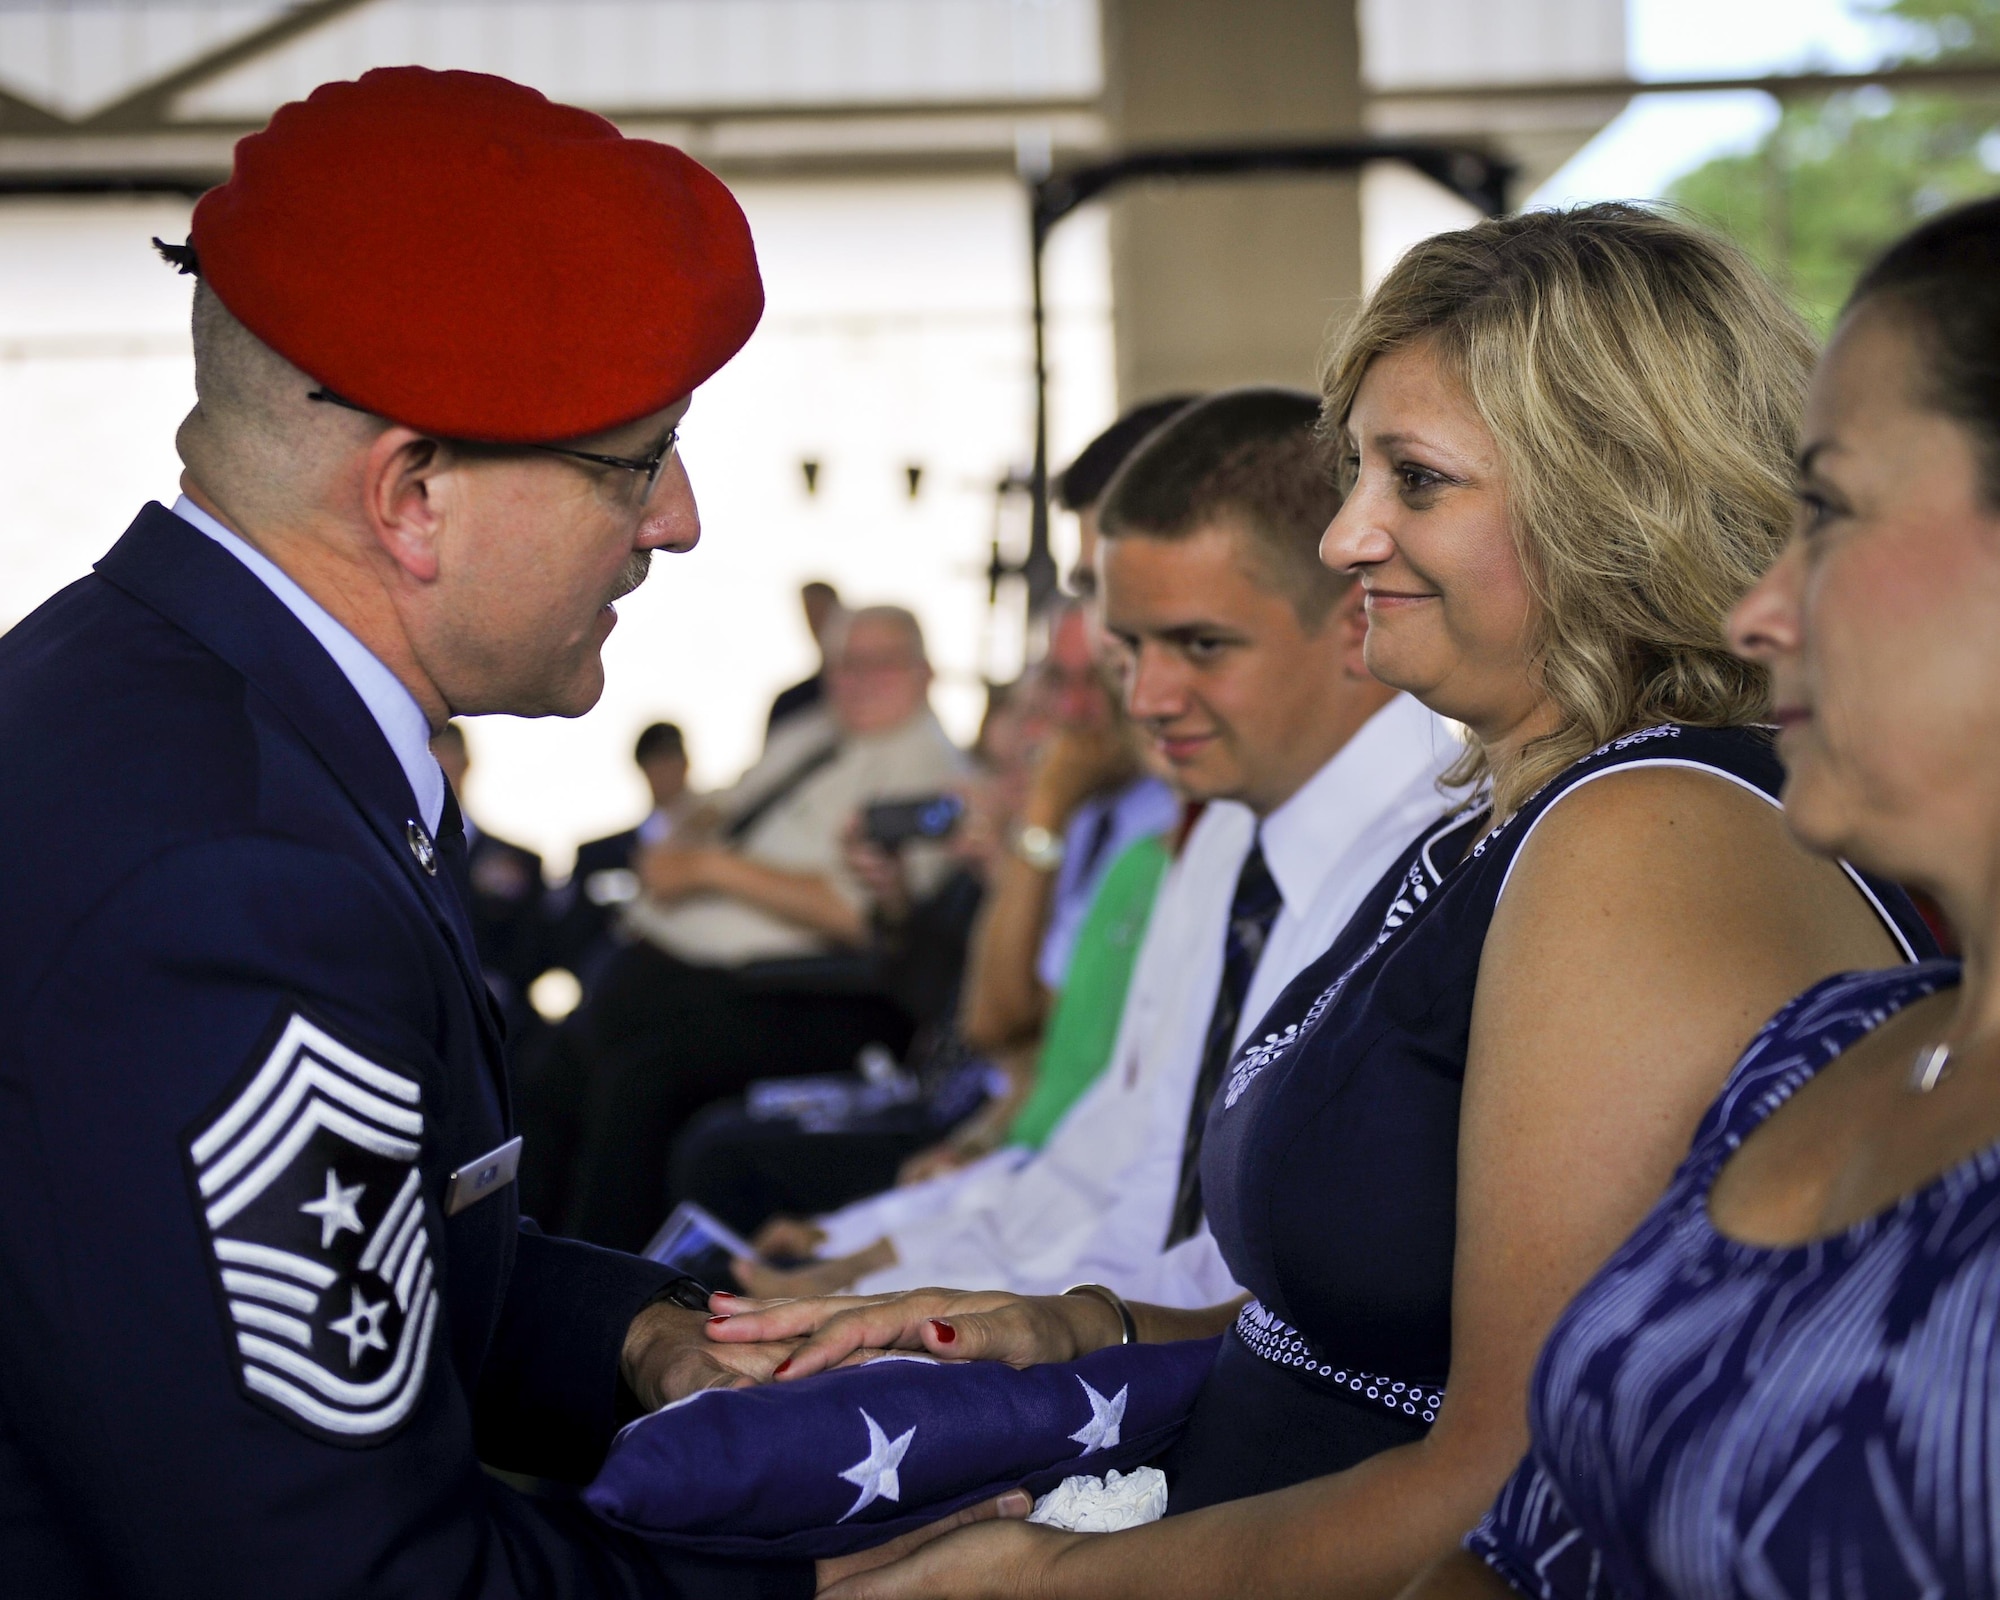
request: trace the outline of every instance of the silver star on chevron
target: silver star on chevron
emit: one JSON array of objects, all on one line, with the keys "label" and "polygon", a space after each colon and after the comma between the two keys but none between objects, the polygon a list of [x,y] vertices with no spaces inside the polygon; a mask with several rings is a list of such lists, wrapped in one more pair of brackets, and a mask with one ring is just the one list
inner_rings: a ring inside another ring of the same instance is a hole
[{"label": "silver star on chevron", "polygon": [[365,1300],[357,1286],[351,1286],[351,1307],[349,1315],[329,1324],[331,1331],[346,1338],[349,1343],[348,1359],[350,1367],[354,1366],[364,1351],[371,1348],[387,1350],[388,1346],[380,1328],[382,1317],[389,1304],[389,1299],[374,1303]]},{"label": "silver star on chevron", "polygon": [[321,1223],[321,1249],[328,1249],[341,1231],[348,1230],[361,1233],[365,1231],[358,1214],[357,1203],[365,1188],[365,1183],[343,1188],[333,1168],[326,1171],[326,1190],[322,1198],[303,1203],[299,1208],[301,1212],[319,1218]]},{"label": "silver star on chevron", "polygon": [[1121,1387],[1115,1396],[1108,1401],[1079,1376],[1079,1381],[1092,1408],[1092,1418],[1082,1428],[1067,1437],[1083,1446],[1081,1454],[1086,1455],[1096,1450],[1113,1448],[1120,1443],[1120,1431],[1129,1393],[1129,1385]]},{"label": "silver star on chevron", "polygon": [[839,1473],[839,1477],[857,1486],[861,1492],[856,1502],[839,1520],[844,1522],[881,1497],[897,1503],[900,1499],[898,1468],[913,1439],[916,1430],[914,1426],[893,1441],[889,1440],[881,1426],[863,1409],[860,1414],[867,1427],[869,1442],[869,1453],[863,1461]]}]

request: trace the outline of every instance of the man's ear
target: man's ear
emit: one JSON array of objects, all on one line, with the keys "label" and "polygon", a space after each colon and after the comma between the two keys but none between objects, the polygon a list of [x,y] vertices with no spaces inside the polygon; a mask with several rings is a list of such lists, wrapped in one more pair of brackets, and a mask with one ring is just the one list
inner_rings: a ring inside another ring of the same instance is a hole
[{"label": "man's ear", "polygon": [[363,465],[362,499],[364,512],[378,547],[410,578],[421,584],[435,581],[439,568],[439,551],[449,507],[448,485],[444,481],[448,464],[446,453],[433,438],[400,425],[384,429],[371,444]]},{"label": "man's ear", "polygon": [[1358,681],[1373,680],[1367,667],[1364,653],[1368,627],[1365,606],[1366,594],[1358,579],[1350,582],[1348,590],[1336,604],[1329,622],[1341,632],[1341,670],[1347,677]]}]

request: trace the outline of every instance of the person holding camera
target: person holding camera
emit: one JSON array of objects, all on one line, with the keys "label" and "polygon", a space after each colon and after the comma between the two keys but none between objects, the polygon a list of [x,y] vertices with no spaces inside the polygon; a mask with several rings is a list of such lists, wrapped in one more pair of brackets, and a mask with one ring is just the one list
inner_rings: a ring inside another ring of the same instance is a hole
[{"label": "person holding camera", "polygon": [[[677,1133],[702,1106],[740,1092],[752,1079],[845,1070],[870,1043],[901,1053],[911,1034],[912,1021],[876,981],[868,956],[869,900],[847,865],[842,842],[850,820],[873,802],[936,794],[956,784],[967,765],[928,707],[931,673],[918,620],[901,607],[877,606],[852,612],[832,634],[826,707],[786,720],[743,780],[633,860],[641,891],[623,915],[627,943],[605,967],[594,992],[525,1077],[522,1109],[540,1137],[533,1188],[561,1232],[610,1246],[637,1249],[660,1220],[670,1152]],[[950,865],[939,847],[918,841],[907,850],[911,886],[919,896],[944,880]]]}]

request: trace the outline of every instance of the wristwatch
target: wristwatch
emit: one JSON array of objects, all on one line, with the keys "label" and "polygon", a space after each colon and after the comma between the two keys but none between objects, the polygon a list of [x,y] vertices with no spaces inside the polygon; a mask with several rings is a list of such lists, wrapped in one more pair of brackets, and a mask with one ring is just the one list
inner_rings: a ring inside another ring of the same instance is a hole
[{"label": "wristwatch", "polygon": [[670,1280],[651,1295],[640,1309],[656,1304],[664,1303],[695,1311],[707,1311],[711,1290],[691,1275],[682,1274]]},{"label": "wristwatch", "polygon": [[1010,841],[1010,849],[1017,859],[1039,872],[1052,872],[1060,868],[1065,858],[1066,848],[1062,835],[1038,824],[1028,824],[1015,828]]}]

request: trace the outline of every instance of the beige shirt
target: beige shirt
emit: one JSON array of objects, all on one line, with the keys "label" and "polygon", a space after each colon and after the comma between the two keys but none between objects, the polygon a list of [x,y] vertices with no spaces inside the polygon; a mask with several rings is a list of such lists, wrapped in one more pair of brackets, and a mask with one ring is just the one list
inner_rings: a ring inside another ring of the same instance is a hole
[{"label": "beige shirt", "polygon": [[[818,753],[838,743],[838,754],[764,812],[734,847],[748,859],[784,871],[821,875],[858,910],[866,901],[861,887],[845,870],[841,840],[850,817],[877,800],[917,798],[953,786],[968,768],[965,759],[927,708],[898,728],[881,733],[843,737],[826,712],[816,711],[785,720],[773,733],[764,753],[733,789],[710,799],[725,820],[745,812]],[[738,900],[705,894],[664,906],[642,898],[626,909],[626,927],[669,954],[695,965],[723,966],[823,953],[831,947],[825,937]],[[941,882],[948,864],[938,848],[912,845],[904,851],[914,895],[922,896]]]}]

